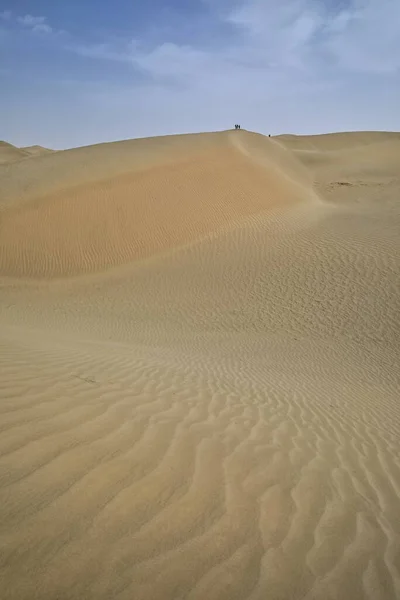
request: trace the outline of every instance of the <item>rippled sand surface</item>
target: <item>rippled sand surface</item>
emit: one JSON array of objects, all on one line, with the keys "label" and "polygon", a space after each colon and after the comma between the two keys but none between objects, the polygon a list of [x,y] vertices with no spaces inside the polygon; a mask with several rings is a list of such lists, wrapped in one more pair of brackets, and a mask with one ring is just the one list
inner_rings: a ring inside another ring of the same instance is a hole
[{"label": "rippled sand surface", "polygon": [[0,174],[0,597],[5,600],[223,600],[357,600],[400,599],[400,134],[366,132],[306,137],[286,136],[267,138],[243,130],[122,142],[58,152],[2,146]]}]

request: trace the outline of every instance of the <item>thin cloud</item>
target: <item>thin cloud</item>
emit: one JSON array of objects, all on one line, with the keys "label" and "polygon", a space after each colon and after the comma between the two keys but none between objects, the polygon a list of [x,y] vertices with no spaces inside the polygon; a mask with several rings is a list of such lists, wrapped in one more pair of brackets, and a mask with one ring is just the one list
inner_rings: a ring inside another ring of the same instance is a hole
[{"label": "thin cloud", "polygon": [[289,0],[284,3],[278,3],[274,0],[248,0],[221,3],[217,1],[210,18],[232,28],[232,35],[225,40],[221,39],[217,49],[210,40],[199,45],[175,42],[171,34],[168,40],[160,39],[159,43],[148,48],[145,31],[142,39],[123,41],[116,43],[87,44],[76,42],[68,46],[69,50],[86,57],[130,63],[162,81],[169,78],[189,80],[200,75],[203,69],[212,75],[216,70],[244,66],[251,69],[270,71],[274,69],[287,69],[290,74],[294,70],[324,75],[326,68],[365,73],[393,73],[400,67],[400,1],[394,0],[352,0],[343,8],[332,9],[322,0]]},{"label": "thin cloud", "polygon": [[16,21],[22,25],[28,27],[34,27],[38,25],[44,24],[46,20],[46,17],[41,16],[39,17],[35,17],[29,14],[28,14],[24,16],[17,17]]},{"label": "thin cloud", "polygon": [[400,2],[396,0],[363,0],[357,2],[353,0],[350,9],[343,10],[327,28],[325,47],[335,58],[339,68],[367,73],[396,73],[400,68]]},{"label": "thin cloud", "polygon": [[66,50],[70,51],[85,58],[100,60],[114,61],[128,63],[132,63],[133,59],[133,52],[134,44],[131,42],[120,43],[120,44],[105,42],[106,43],[87,44],[74,41],[69,43],[65,46]]},{"label": "thin cloud", "polygon": [[17,26],[27,30],[31,32],[48,34],[55,33],[54,29],[48,24],[46,17],[42,16],[34,16],[30,14],[27,14],[23,16],[19,16],[13,17],[13,13],[9,10],[6,10],[0,13],[0,19],[3,21],[8,23],[7,27]]},{"label": "thin cloud", "polygon": [[49,34],[53,33],[53,29],[48,24],[44,23],[42,23],[35,25],[32,29],[32,31],[36,32]]}]

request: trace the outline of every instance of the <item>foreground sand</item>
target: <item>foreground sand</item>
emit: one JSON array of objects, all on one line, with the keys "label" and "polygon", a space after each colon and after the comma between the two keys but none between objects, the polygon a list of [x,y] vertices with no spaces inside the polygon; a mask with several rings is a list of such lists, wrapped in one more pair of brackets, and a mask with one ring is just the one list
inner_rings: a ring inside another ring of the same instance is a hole
[{"label": "foreground sand", "polygon": [[400,135],[379,133],[342,134],[307,138],[284,136],[270,139],[243,131],[121,142],[17,159],[15,155],[0,170],[0,597],[5,600],[162,599],[394,599],[400,597],[400,416],[399,393],[400,285]]}]

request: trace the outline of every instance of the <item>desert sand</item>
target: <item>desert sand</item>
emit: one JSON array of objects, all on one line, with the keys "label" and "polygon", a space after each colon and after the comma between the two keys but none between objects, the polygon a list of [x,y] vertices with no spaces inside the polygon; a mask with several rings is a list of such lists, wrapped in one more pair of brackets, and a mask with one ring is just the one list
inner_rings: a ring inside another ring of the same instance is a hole
[{"label": "desert sand", "polygon": [[266,137],[243,130],[127,141],[55,152],[1,145],[0,184],[0,597],[4,600],[223,600],[359,600],[400,599],[400,134],[371,132],[307,136]]}]

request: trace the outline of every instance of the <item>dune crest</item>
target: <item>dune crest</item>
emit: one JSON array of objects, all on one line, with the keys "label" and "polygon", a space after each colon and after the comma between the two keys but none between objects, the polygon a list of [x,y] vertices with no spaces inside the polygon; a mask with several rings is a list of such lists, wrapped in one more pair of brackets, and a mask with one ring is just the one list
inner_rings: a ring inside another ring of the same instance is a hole
[{"label": "dune crest", "polygon": [[43,147],[39,145],[35,145],[31,146],[23,147],[20,149],[22,150],[27,154],[31,156],[37,156],[54,152],[53,150],[46,148]]},{"label": "dune crest", "polygon": [[[119,142],[33,156],[0,165],[0,597],[9,600],[110,600],[242,599],[259,600],[395,599],[400,596],[400,412],[399,404],[400,274],[400,134],[375,132],[268,138],[242,130]],[[8,157],[20,149],[0,147]]]}]

